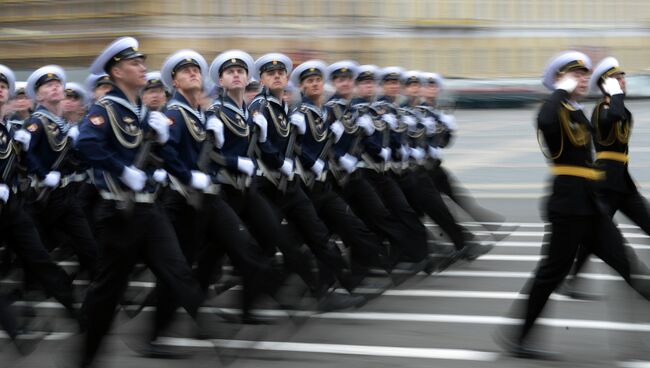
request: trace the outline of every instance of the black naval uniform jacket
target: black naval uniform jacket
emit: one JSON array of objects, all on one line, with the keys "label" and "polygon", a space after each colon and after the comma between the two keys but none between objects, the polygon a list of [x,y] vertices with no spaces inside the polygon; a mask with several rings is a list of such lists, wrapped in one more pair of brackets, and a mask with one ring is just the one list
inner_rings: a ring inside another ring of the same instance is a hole
[{"label": "black naval uniform jacket", "polygon": [[595,191],[596,187],[595,183],[602,178],[602,173],[594,168],[592,150],[592,128],[590,122],[583,113],[582,109],[574,107],[568,100],[569,94],[563,90],[555,90],[541,107],[537,121],[538,134],[542,135],[549,151],[544,154],[550,161],[551,171],[554,175],[551,194],[547,203],[547,215],[549,220],[559,217],[588,216],[596,214],[602,210],[596,199]]},{"label": "black naval uniform jacket", "polygon": [[606,98],[595,106],[591,119],[591,122],[596,131],[594,142],[597,154],[596,166],[605,172],[605,178],[601,185],[602,189],[625,193],[633,193],[638,190],[628,171],[628,144],[632,127],[632,114],[624,107],[624,94],[619,94]]}]

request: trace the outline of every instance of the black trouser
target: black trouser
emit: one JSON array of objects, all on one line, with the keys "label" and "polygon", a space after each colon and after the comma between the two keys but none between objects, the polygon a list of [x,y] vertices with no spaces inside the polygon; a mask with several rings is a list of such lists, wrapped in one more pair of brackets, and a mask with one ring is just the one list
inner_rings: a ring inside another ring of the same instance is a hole
[{"label": "black trouser", "polygon": [[[360,220],[338,193],[333,190],[332,179],[324,182],[315,182],[311,190],[304,189],[312,201],[319,217],[324,222],[331,232],[338,235],[346,246],[350,248],[351,259],[358,265],[368,267],[381,267],[386,260],[382,256],[385,252],[380,238],[368,228],[364,222]],[[365,273],[362,269],[360,273]]]},{"label": "black trouser", "polygon": [[83,356],[86,363],[91,363],[103,338],[107,334],[114,316],[115,309],[122,294],[128,285],[129,277],[137,261],[142,259],[155,275],[160,283],[168,286],[172,298],[187,311],[190,316],[195,317],[204,297],[182,253],[172,226],[161,207],[153,204],[136,204],[130,213],[118,210],[114,201],[100,200],[98,204],[96,222],[100,246],[102,250],[95,278],[89,287],[84,304],[84,309],[86,320],[86,338]]},{"label": "black trouser", "polygon": [[375,189],[386,207],[408,230],[408,236],[403,243],[408,246],[402,250],[403,254],[400,256],[392,258],[403,261],[418,262],[422,260],[427,256],[428,252],[426,240],[426,230],[417,214],[409,204],[401,189],[395,180],[387,173],[379,173],[371,169],[363,169],[364,176]]},{"label": "black trouser", "polygon": [[[650,213],[647,201],[638,191],[625,193],[604,189],[599,192],[599,197],[611,217],[615,215],[617,211],[620,211],[643,230],[646,234],[650,235]],[[589,247],[582,246],[579,251],[576,259],[576,263],[571,273],[574,277],[580,271],[592,253]]]},{"label": "black trouser", "polygon": [[438,190],[428,174],[423,168],[418,167],[411,171],[406,171],[401,174],[395,176],[409,203],[419,216],[428,215],[447,234],[457,250],[464,247],[466,238],[471,238],[470,233],[465,229],[459,225],[442,198]]},{"label": "black trouser", "polygon": [[637,258],[633,251],[625,247],[623,239],[615,225],[606,214],[596,214],[591,216],[555,217],[550,219],[550,241],[545,249],[546,257],[539,262],[533,281],[529,282],[522,293],[528,293],[529,297],[526,303],[524,324],[519,335],[519,342],[523,342],[528,335],[535,321],[542,311],[550,295],[569,273],[580,246],[585,246],[623,277],[630,285],[646,299],[650,299],[650,291],[646,283],[638,282],[631,279],[630,275],[640,273],[647,274],[647,269]]},{"label": "black trouser", "polygon": [[18,332],[18,325],[17,321],[16,316],[11,307],[9,300],[4,296],[0,294],[0,327],[6,331],[8,336],[13,339],[17,336]]},{"label": "black trouser", "polygon": [[[249,311],[251,305],[261,292],[274,292],[270,288],[276,285],[279,277],[274,274],[270,259],[263,254],[261,249],[245,227],[242,221],[223,199],[216,195],[203,195],[201,208],[194,208],[188,204],[186,198],[176,191],[167,189],[162,198],[163,204],[178,237],[180,245],[189,265],[198,264],[196,272],[199,283],[204,291],[209,285],[210,279],[219,260],[225,252],[235,267],[241,272],[244,286],[243,294],[243,309],[245,313]],[[153,339],[169,324],[178,305],[171,296],[168,286],[160,283],[157,286],[158,304],[156,314],[156,327],[153,335]]]},{"label": "black trouser", "polygon": [[319,263],[322,280],[321,285],[331,282],[333,275],[341,276],[349,267],[336,244],[331,238],[329,230],[319,217],[313,203],[303,190],[298,178],[288,183],[287,189],[284,194],[265,178],[258,177],[257,182],[261,192],[276,206],[282,215],[307,245]]},{"label": "black trouser", "polygon": [[41,242],[39,235],[31,218],[23,209],[22,200],[12,195],[8,203],[4,205],[0,217],[0,235],[9,248],[17,255],[24,267],[25,274],[42,285],[46,294],[53,297],[71,312],[74,310],[73,305],[74,301],[71,280],[67,273],[55,263]]},{"label": "black trouser", "polygon": [[432,169],[427,170],[439,192],[446,195],[462,208],[475,222],[490,222],[501,223],[504,221],[504,217],[480,206],[474,198],[470,195],[468,191],[461,187],[451,174],[438,162]]},{"label": "black trouser", "polygon": [[374,188],[363,176],[360,169],[351,174],[349,179],[344,187],[336,186],[334,187],[350,206],[355,213],[374,233],[383,237],[389,241],[392,250],[392,254],[402,254],[403,250],[411,245],[407,244],[410,238],[409,229],[394,215],[388,210]]},{"label": "black trouser", "polygon": [[73,184],[66,187],[55,189],[44,203],[32,203],[28,209],[46,246],[51,248],[60,244],[55,240],[63,235],[67,241],[61,243],[70,244],[78,258],[81,269],[87,270],[91,276],[95,273],[98,254],[98,246],[91,230],[87,219],[77,200]]},{"label": "black trouser", "polygon": [[246,191],[241,191],[227,185],[222,185],[222,193],[225,201],[244,222],[251,233],[261,247],[266,257],[274,257],[277,248],[282,252],[285,264],[288,269],[298,274],[313,291],[318,286],[309,261],[309,256],[302,250],[300,245],[288,232],[281,228],[281,218],[276,210],[266,197],[259,192],[255,180]]}]

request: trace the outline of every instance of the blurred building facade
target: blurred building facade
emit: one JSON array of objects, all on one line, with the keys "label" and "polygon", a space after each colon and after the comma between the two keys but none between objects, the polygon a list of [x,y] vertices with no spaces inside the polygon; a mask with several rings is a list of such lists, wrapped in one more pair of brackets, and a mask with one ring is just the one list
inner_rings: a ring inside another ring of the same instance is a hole
[{"label": "blurred building facade", "polygon": [[291,55],[297,63],[308,58],[320,58],[330,62],[344,58],[381,65],[400,65],[406,68],[440,72],[446,76],[487,78],[500,77],[537,77],[550,56],[563,49],[576,49],[588,53],[596,60],[608,55],[616,56],[627,71],[640,71],[650,68],[650,2],[646,0],[284,0],[215,0],[179,1],[175,0],[101,1],[77,0],[0,0],[0,46],[3,50],[0,62],[17,69],[32,69],[49,62],[68,67],[86,68],[102,48],[116,36],[133,35],[141,41],[141,50],[149,54],[149,68],[158,69],[167,54],[181,48],[194,48],[210,60],[220,51],[233,48],[245,49],[255,57],[270,51],[280,51]]}]

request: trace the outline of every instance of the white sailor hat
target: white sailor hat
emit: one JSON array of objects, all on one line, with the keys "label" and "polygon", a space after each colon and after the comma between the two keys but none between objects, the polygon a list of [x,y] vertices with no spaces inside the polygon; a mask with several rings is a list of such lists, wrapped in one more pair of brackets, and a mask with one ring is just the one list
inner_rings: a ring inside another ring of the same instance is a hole
[{"label": "white sailor hat", "polygon": [[591,69],[591,61],[589,57],[583,53],[576,51],[565,51],[550,59],[544,71],[542,81],[543,85],[551,91],[555,89],[554,85],[556,81],[556,76],[560,73],[568,72],[573,70],[580,69],[588,71]]},{"label": "white sailor hat", "polygon": [[160,75],[163,83],[170,91],[173,87],[173,79],[176,71],[185,66],[190,65],[197,66],[200,70],[202,77],[206,75],[208,68],[206,60],[197,52],[193,50],[186,49],[180,50],[172,54],[164,61]]},{"label": "white sailor hat", "polygon": [[401,79],[402,83],[406,85],[414,83],[422,84],[421,74],[423,74],[419,71],[415,70],[409,70],[411,71],[404,72]]},{"label": "white sailor hat", "polygon": [[96,74],[109,73],[111,67],[120,61],[140,57],[145,57],[145,55],[138,51],[139,43],[134,37],[123,37],[116,40],[104,49],[100,55],[96,58],[91,66],[90,70],[92,74]]},{"label": "white sailor hat", "polygon": [[365,65],[358,66],[356,80],[358,82],[366,80],[370,80],[377,81],[379,74],[379,66],[367,64]]},{"label": "white sailor hat", "polygon": [[100,73],[102,74],[90,74],[85,80],[85,85],[87,90],[89,91],[93,91],[99,86],[103,84],[112,84],[112,80],[111,82],[109,75],[105,73]]},{"label": "white sailor hat", "polygon": [[332,64],[327,67],[327,72],[330,80],[340,77],[349,77],[355,79],[358,73],[358,68],[359,66],[357,62],[350,60],[342,60],[344,61],[339,61]]},{"label": "white sailor hat", "polygon": [[85,106],[89,101],[89,95],[87,91],[83,86],[78,83],[71,82],[66,83],[64,92],[67,97],[73,96],[81,99],[82,102]]},{"label": "white sailor hat", "polygon": [[163,82],[161,79],[161,75],[160,71],[152,71],[145,74],[146,83],[144,87],[143,86],[143,91],[154,88],[160,88],[165,89],[165,85],[164,87]]},{"label": "white sailor hat", "polygon": [[620,67],[617,59],[613,57],[606,57],[595,67],[593,72],[590,78],[589,85],[591,91],[596,92],[599,90],[599,84],[607,78],[611,77],[617,74],[626,74]]},{"label": "white sailor hat", "polygon": [[249,81],[253,77],[254,69],[254,62],[251,56],[247,53],[241,50],[228,50],[218,55],[210,65],[209,72],[210,77],[216,86],[220,86],[219,78],[224,70],[231,67],[236,66],[244,68],[247,72],[247,77]]},{"label": "white sailor hat", "polygon": [[35,71],[28,77],[27,81],[26,90],[26,94],[30,99],[35,100],[36,98],[36,92],[40,86],[46,83],[54,80],[58,80],[64,86],[66,82],[66,76],[64,71],[61,67],[54,65],[48,65],[40,68]]},{"label": "white sailor hat", "polygon": [[291,74],[290,79],[294,86],[300,86],[301,82],[308,77],[317,75],[322,77],[324,82],[327,78],[327,65],[324,61],[312,59],[304,62],[295,68]]},{"label": "white sailor hat", "polygon": [[380,74],[380,80],[383,82],[393,80],[401,81],[404,72],[403,68],[396,66],[391,66],[381,69]]},{"label": "white sailor hat", "polygon": [[0,64],[0,82],[3,82],[7,84],[9,93],[9,97],[13,96],[15,91],[15,76],[12,70],[9,68],[5,66]]},{"label": "white sailor hat", "polygon": [[291,59],[287,56],[283,54],[279,53],[269,53],[262,56],[256,60],[254,64],[256,71],[256,75],[259,76],[264,72],[284,68],[289,76],[293,69],[293,63]]},{"label": "white sailor hat", "polygon": [[26,95],[26,91],[25,91],[27,83],[26,81],[17,81],[16,80],[14,89],[13,94],[14,97],[20,94]]},{"label": "white sailor hat", "polygon": [[442,89],[444,82],[444,78],[440,75],[438,73],[426,72],[422,72],[420,76],[421,79],[423,84],[435,84],[439,87],[438,88]]}]

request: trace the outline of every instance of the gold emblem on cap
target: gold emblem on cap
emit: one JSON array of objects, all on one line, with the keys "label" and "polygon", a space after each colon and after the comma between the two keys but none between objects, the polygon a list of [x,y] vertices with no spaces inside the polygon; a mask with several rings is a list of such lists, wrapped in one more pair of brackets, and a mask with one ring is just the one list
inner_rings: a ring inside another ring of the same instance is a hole
[{"label": "gold emblem on cap", "polygon": [[229,61],[232,63],[236,63],[236,59],[234,58],[233,58]]},{"label": "gold emblem on cap", "polygon": [[348,69],[344,67],[345,68],[341,68],[341,72],[347,72],[348,70]]},{"label": "gold emblem on cap", "polygon": [[311,67],[313,68],[309,68],[310,73],[311,72],[315,71],[315,68]]},{"label": "gold emblem on cap", "polygon": [[277,60],[273,60],[272,63],[273,65],[277,65],[278,63],[278,61]]},{"label": "gold emblem on cap", "polygon": [[53,73],[48,73],[47,76],[49,78],[53,77]]}]

